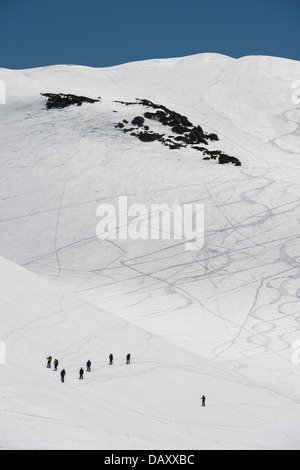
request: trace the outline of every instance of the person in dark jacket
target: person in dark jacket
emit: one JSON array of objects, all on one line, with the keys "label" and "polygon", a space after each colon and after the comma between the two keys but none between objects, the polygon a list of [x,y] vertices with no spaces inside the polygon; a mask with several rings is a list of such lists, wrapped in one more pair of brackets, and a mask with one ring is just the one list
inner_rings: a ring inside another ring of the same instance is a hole
[{"label": "person in dark jacket", "polygon": [[66,371],[63,369],[60,374],[61,378],[61,382],[64,383],[65,379]]},{"label": "person in dark jacket", "polygon": [[206,399],[207,398],[203,395],[201,399],[202,401],[202,407],[205,407]]},{"label": "person in dark jacket", "polygon": [[112,352],[109,356],[109,364],[112,365],[113,363],[113,356]]},{"label": "person in dark jacket", "polygon": [[129,352],[126,357],[126,364],[130,364],[131,356],[131,355]]},{"label": "person in dark jacket", "polygon": [[82,367],[79,372],[79,379],[82,380],[83,380],[84,371]]},{"label": "person in dark jacket", "polygon": [[87,367],[87,371],[90,372],[91,370],[91,362],[92,361],[88,360],[86,365]]},{"label": "person in dark jacket", "polygon": [[54,370],[57,371],[58,365],[59,363],[57,359],[55,359],[53,364],[54,366]]}]

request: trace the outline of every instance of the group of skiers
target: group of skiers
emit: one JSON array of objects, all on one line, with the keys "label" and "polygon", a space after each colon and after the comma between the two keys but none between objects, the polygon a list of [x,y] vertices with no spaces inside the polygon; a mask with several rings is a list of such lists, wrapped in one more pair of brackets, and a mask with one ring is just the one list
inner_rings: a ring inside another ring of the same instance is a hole
[{"label": "group of skiers", "polygon": [[[130,364],[131,356],[131,355],[129,352],[126,356],[126,364]],[[113,356],[112,352],[109,356],[109,364],[112,365],[113,365]]]},{"label": "group of skiers", "polygon": [[[47,359],[47,368],[51,368],[52,360],[52,356],[49,356]],[[55,371],[57,371],[58,365],[59,363],[57,359],[56,358],[53,362],[53,366]]]},{"label": "group of skiers", "polygon": [[[60,374],[61,378],[61,382],[64,383],[66,374],[65,368],[64,370],[63,368]],[[52,360],[52,356],[47,357],[47,368],[51,368]],[[79,371],[79,379],[83,381],[84,369],[81,367]],[[54,368],[53,370],[57,371],[58,366],[59,362],[56,358],[53,362],[53,366]],[[89,359],[86,364],[87,372],[91,372],[91,362]],[[129,352],[126,356],[126,364],[130,364],[131,359],[131,355]],[[114,358],[112,352],[109,356],[109,365],[113,365],[113,362]],[[206,398],[204,394],[201,398],[202,403],[202,407],[205,407],[206,403]]]},{"label": "group of skiers", "polygon": [[[57,371],[59,363],[58,359],[55,359],[53,362],[53,370],[56,371]],[[52,362],[52,356],[50,356],[46,358],[47,362],[47,368],[51,368]],[[61,378],[61,382],[64,383],[64,381],[66,373],[65,369],[62,369],[61,373],[60,374]]]},{"label": "group of skiers", "polygon": [[[66,374],[65,368],[60,371],[61,382],[64,383]],[[56,358],[53,362],[53,370],[57,371],[59,363],[59,362]],[[52,356],[48,356],[50,357],[47,357],[47,368],[51,368],[52,362]],[[83,381],[84,369],[81,367],[79,371],[79,379]],[[91,362],[89,359],[86,364],[86,368],[87,372],[91,372]],[[126,364],[130,364],[131,359],[131,355],[129,352],[126,356]],[[109,365],[113,365],[113,355],[112,352],[109,356]]]}]

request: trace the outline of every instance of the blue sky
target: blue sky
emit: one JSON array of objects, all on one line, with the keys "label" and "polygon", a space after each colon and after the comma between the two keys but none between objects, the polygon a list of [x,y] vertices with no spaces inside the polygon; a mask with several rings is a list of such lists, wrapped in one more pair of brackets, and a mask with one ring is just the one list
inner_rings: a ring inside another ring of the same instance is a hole
[{"label": "blue sky", "polygon": [[294,0],[149,0],[122,0],[0,0],[0,67],[18,69],[57,64],[76,64],[97,67],[104,67],[132,61],[156,58],[176,57],[206,52],[214,52],[236,57],[247,55],[268,55],[300,60],[300,0]]}]

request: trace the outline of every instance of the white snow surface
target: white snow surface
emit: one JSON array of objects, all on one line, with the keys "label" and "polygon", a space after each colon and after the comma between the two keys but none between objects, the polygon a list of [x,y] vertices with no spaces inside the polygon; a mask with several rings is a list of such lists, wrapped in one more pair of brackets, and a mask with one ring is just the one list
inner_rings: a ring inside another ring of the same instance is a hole
[{"label": "white snow surface", "polygon": [[[0,339],[6,346],[6,365],[0,365],[0,449],[300,449],[300,369],[293,345],[300,340],[300,247],[299,236],[300,104],[296,87],[300,79],[300,62],[270,57],[251,56],[235,59],[217,54],[202,54],[189,57],[147,61],[100,69],[69,65],[62,65],[17,71],[0,69],[0,80],[6,83],[6,104],[0,105],[0,310]],[[128,196],[130,203],[169,203],[197,203],[205,205],[205,244],[201,251],[186,251],[182,240],[98,240],[96,211],[99,203],[117,204],[119,196]],[[119,122],[146,112],[140,105],[126,106],[115,102],[148,99],[186,115],[193,123],[219,135],[221,141],[209,144],[209,148],[222,150],[240,159],[241,167],[203,160],[202,154],[192,149],[169,150],[158,142],[144,143],[114,127]],[[73,93],[102,100],[98,103],[48,110],[42,93]],[[47,355],[60,360],[58,373],[45,367]],[[90,358],[93,370],[78,381],[78,371]],[[66,383],[60,383],[59,370],[67,370]],[[108,353],[114,353],[114,366],[108,366]],[[207,397],[207,408],[200,407],[202,393]],[[132,353],[132,364],[125,365],[126,353]]]}]

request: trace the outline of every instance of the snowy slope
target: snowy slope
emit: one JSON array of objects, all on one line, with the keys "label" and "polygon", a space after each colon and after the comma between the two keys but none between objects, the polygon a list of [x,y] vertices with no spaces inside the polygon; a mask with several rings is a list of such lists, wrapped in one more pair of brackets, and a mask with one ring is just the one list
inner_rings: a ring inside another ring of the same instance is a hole
[{"label": "snowy slope", "polygon": [[[5,412],[20,413],[26,402],[28,417],[21,421],[25,431],[32,416],[57,417],[56,412],[74,426],[74,447],[82,435],[83,446],[134,448],[142,447],[203,448],[299,447],[298,426],[300,370],[292,360],[294,341],[299,340],[299,106],[293,98],[295,84],[300,78],[299,62],[267,57],[247,57],[237,60],[216,54],[205,54],[183,58],[141,62],[104,69],[70,66],[58,66],[22,71],[0,70],[0,80],[6,81],[7,105],[0,106],[1,214],[0,254],[52,283],[30,279],[30,273],[22,271],[20,289],[41,283],[43,306],[32,316],[34,292],[22,312],[11,309],[3,324],[13,339],[28,324],[28,335],[8,348],[8,360],[13,353],[15,368],[23,355],[32,357],[32,365],[20,384],[9,365],[0,368],[7,377],[7,392],[11,405]],[[118,196],[128,196],[131,203],[205,203],[205,246],[200,252],[188,252],[177,240],[101,241],[96,237],[97,207],[103,202],[117,204]],[[156,142],[146,144],[114,127],[123,119],[130,120],[144,112],[140,105],[126,106],[115,101],[132,101],[136,98],[148,99],[182,113],[209,132],[217,133],[221,141],[209,145],[239,158],[243,166],[219,165],[213,161],[203,161],[202,154],[191,149],[170,150]],[[74,385],[61,397],[61,383],[49,391],[49,371],[38,369],[45,355],[55,353],[66,359],[66,366],[74,372]],[[10,393],[14,386],[21,393],[33,394],[33,373],[38,374],[42,387],[35,392],[54,393],[48,400],[66,400],[75,404],[66,413],[63,402],[50,412],[42,399],[40,412],[34,412],[35,402],[12,400]],[[95,99],[101,96],[101,102],[63,109],[46,110],[46,99],[39,94],[48,92],[81,94]],[[121,356],[134,347],[137,371],[124,369],[120,359],[118,376],[106,367],[105,359],[112,348]],[[35,424],[40,440],[32,434],[20,447],[70,446],[73,439],[59,442],[46,435],[46,426]],[[99,373],[78,386],[76,374],[81,362],[88,360],[89,350],[99,357]],[[140,389],[136,413],[131,401],[127,408],[114,381],[120,381],[129,392]],[[12,445],[16,424],[10,417],[1,431],[13,437],[9,441],[1,439],[3,446]],[[204,418],[199,403],[199,393],[206,393],[210,403]],[[75,409],[87,410],[81,434]],[[80,385],[93,397],[93,405],[77,392]],[[139,426],[143,414],[149,421],[149,433]],[[151,382],[157,402],[144,393]],[[99,418],[88,418],[95,406],[99,406]],[[99,424],[103,411],[111,427]],[[127,440],[123,423],[132,420]],[[131,332],[125,339],[120,332],[124,327]],[[59,423],[53,423],[53,435],[58,433]],[[91,435],[94,428],[99,430],[99,438]],[[109,432],[118,440],[110,444]],[[104,402],[113,393],[111,403]],[[105,331],[98,340],[96,334]]]},{"label": "snowy slope", "polygon": [[[227,449],[233,446],[237,448],[277,448],[281,446],[292,448],[297,445],[298,436],[290,430],[296,428],[299,417],[295,412],[295,403],[269,389],[258,389],[250,383],[240,383],[223,372],[221,368],[208,366],[205,362],[187,351],[115,317],[109,313],[68,297],[48,282],[1,258],[1,329],[7,347],[8,359],[7,366],[1,365],[0,436],[0,448],[7,449]],[[60,358],[59,370],[66,368],[66,382],[61,384],[58,373],[45,367],[45,359],[50,353]],[[78,370],[88,359],[92,360],[92,372],[85,373],[83,382],[78,380]],[[199,405],[203,387],[209,396],[209,406],[204,409]],[[107,366],[107,353],[112,350],[115,354],[114,366]],[[131,365],[124,364],[129,345],[133,353]],[[278,420],[281,424],[280,430],[274,426]],[[277,408],[276,418],[272,415]]]}]

